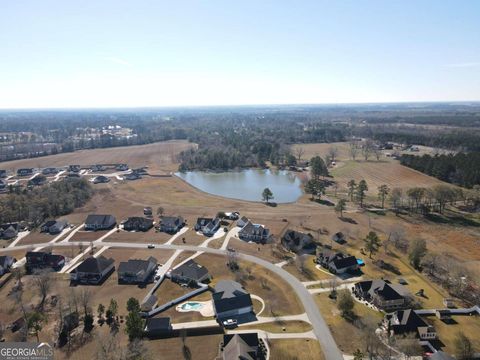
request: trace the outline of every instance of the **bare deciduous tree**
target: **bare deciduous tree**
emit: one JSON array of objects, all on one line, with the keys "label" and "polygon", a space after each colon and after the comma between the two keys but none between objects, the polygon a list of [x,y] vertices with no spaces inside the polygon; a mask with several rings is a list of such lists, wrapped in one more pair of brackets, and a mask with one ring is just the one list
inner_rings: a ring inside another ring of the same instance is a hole
[{"label": "bare deciduous tree", "polygon": [[52,273],[49,269],[43,269],[35,273],[33,278],[33,282],[39,291],[41,297],[41,301],[39,306],[42,310],[47,296],[53,284],[55,278]]}]

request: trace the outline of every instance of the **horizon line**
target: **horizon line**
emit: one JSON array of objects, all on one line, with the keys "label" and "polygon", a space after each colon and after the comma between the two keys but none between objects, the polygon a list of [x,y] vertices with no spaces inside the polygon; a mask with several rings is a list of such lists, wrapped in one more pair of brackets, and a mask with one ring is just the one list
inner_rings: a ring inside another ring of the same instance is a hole
[{"label": "horizon line", "polygon": [[68,110],[124,110],[147,109],[170,109],[193,108],[222,108],[245,107],[277,107],[300,106],[358,106],[387,105],[428,104],[480,104],[480,99],[478,100],[439,100],[417,101],[406,101],[352,102],[343,102],[333,103],[329,102],[321,103],[266,103],[234,104],[222,104],[192,105],[143,105],[121,106],[106,106],[62,107],[47,107],[0,107],[0,112],[9,111],[45,111]]}]

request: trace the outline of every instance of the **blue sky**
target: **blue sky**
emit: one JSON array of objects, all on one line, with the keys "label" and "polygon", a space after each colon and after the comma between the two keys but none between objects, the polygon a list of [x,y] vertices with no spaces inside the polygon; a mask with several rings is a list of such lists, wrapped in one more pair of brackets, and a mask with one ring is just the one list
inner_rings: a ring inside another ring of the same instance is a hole
[{"label": "blue sky", "polygon": [[360,1],[321,0],[303,1],[231,1],[227,0],[209,1],[132,1],[110,0],[98,1],[0,0],[0,108],[161,106],[315,103],[391,102],[410,101],[480,101],[480,1]]}]

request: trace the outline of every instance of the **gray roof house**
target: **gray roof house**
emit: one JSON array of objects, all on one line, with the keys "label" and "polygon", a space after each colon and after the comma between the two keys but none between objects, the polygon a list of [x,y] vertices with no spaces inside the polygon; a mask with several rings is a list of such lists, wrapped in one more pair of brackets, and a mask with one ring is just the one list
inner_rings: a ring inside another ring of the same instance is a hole
[{"label": "gray roof house", "polygon": [[359,270],[359,266],[357,260],[354,256],[344,254],[340,252],[336,252],[328,249],[324,249],[318,254],[316,262],[333,273],[337,274],[341,274],[347,272]]},{"label": "gray roof house", "polygon": [[0,256],[0,275],[2,275],[8,272],[13,264],[14,262],[14,258],[10,256]]},{"label": "gray roof house", "polygon": [[5,224],[1,224],[0,227],[0,238],[3,239],[7,240],[15,238],[18,234],[19,228],[19,224],[17,223],[7,223]]},{"label": "gray roof house", "polygon": [[281,240],[283,246],[288,250],[298,254],[315,254],[316,252],[317,245],[314,241],[312,235],[288,229],[283,236]]},{"label": "gray roof house", "polygon": [[170,233],[175,233],[179,231],[184,225],[184,220],[181,216],[176,217],[172,216],[164,216],[159,220],[161,220],[160,225],[159,227],[160,231]]},{"label": "gray roof house", "polygon": [[112,215],[104,215],[90,214],[92,215],[88,215],[87,219],[85,221],[85,229],[88,230],[94,230],[92,231],[110,229],[114,227],[116,223],[116,218]]},{"label": "gray roof house", "polygon": [[125,283],[128,284],[143,284],[148,282],[151,278],[157,267],[157,261],[154,257],[150,257],[146,260],[136,259],[130,259],[125,262],[120,262],[117,270],[118,276],[118,283],[121,284]]},{"label": "gray roof house", "polygon": [[26,176],[33,175],[34,171],[34,169],[32,168],[21,168],[17,170],[17,176]]},{"label": "gray roof house", "polygon": [[169,317],[159,317],[155,318],[148,318],[146,321],[144,331],[147,337],[152,339],[154,338],[165,337],[170,335],[172,331],[171,321]]},{"label": "gray roof house", "polygon": [[238,235],[240,239],[247,241],[253,241],[259,243],[266,243],[270,236],[269,230],[262,225],[258,224],[254,224],[250,221],[248,221],[243,228],[239,231]]},{"label": "gray roof house", "polygon": [[222,359],[225,360],[264,360],[265,356],[263,353],[259,344],[258,333],[240,333],[238,334],[227,334],[223,336]]},{"label": "gray roof house", "polygon": [[407,300],[408,294],[401,285],[392,284],[383,280],[373,280],[368,281],[362,281],[355,284],[354,289],[354,294],[361,299],[369,302],[376,306],[376,307],[385,311],[392,311],[404,308],[407,304]]},{"label": "gray roof house", "polygon": [[221,221],[219,217],[214,217],[216,218],[197,218],[197,221],[194,228],[196,231],[200,231],[206,236],[213,236],[218,229],[219,229]]},{"label": "gray roof house", "polygon": [[237,220],[237,226],[242,228],[246,225],[249,220],[247,217],[243,216],[241,218]]},{"label": "gray roof house", "polygon": [[194,260],[190,259],[190,260],[178,267],[172,270],[170,274],[172,281],[176,282],[181,283],[200,282],[205,282],[210,280],[210,276],[207,268],[195,262]]},{"label": "gray roof house", "polygon": [[385,315],[384,326],[391,335],[395,335],[411,333],[415,333],[420,340],[434,340],[437,338],[437,334],[433,326],[428,324],[412,309],[405,310],[399,310],[393,313]]},{"label": "gray roof house", "polygon": [[49,220],[41,226],[41,232],[47,232],[51,234],[57,234],[67,227],[68,223],[66,220]]},{"label": "gray roof house", "polygon": [[112,258],[108,259],[101,255],[98,258],[92,257],[86,259],[77,267],[70,274],[72,282],[83,284],[93,285],[97,285],[101,283],[113,272],[115,268],[114,261]]},{"label": "gray roof house", "polygon": [[153,227],[153,220],[151,219],[146,218],[142,217],[129,217],[123,224],[123,229],[127,231],[141,231],[145,232],[149,230],[149,229]]},{"label": "gray roof house", "polygon": [[212,295],[214,311],[218,321],[222,321],[226,319],[233,318],[249,313],[253,313],[253,304],[249,293],[237,282],[229,280],[220,280],[215,287],[215,291]]}]

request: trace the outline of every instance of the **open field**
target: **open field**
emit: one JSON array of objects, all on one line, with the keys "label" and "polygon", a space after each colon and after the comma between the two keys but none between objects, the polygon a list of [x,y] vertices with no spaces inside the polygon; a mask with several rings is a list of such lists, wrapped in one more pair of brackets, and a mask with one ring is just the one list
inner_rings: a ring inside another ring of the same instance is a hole
[{"label": "open field", "polygon": [[[305,150],[304,159],[309,159],[314,156],[319,155],[324,159],[331,147],[335,147],[338,151],[336,166],[329,170],[338,183],[340,192],[345,191],[347,182],[353,178],[357,183],[362,179],[366,180],[369,187],[369,194],[376,197],[377,193],[377,187],[383,184],[387,184],[391,188],[397,187],[402,188],[409,188],[419,186],[427,187],[442,183],[441,181],[401,165],[398,161],[384,156],[377,162],[373,155],[368,161],[363,160],[361,153],[358,154],[356,162],[350,159],[348,143],[341,143],[324,144],[299,144],[293,145],[293,149],[300,147]],[[383,153],[389,152],[393,152],[388,150]]]},{"label": "open field", "polygon": [[[362,343],[363,334],[360,326],[344,319],[337,308],[336,302],[328,297],[328,293],[323,293],[314,296],[319,309],[328,325],[341,351],[348,354],[353,354],[354,351],[358,349],[364,350],[364,343]],[[382,314],[366,307],[358,303],[355,303],[354,310],[358,320],[380,322],[384,318]],[[348,337],[344,335],[348,333]]]},{"label": "open field", "polygon": [[291,360],[295,359],[316,360],[320,360],[324,359],[324,357],[318,342],[310,339],[285,339],[279,340],[279,339],[269,340],[270,346],[270,359],[280,359]]},{"label": "open field", "polygon": [[178,153],[191,147],[197,145],[184,141],[173,141],[161,142],[145,145],[121,147],[87,150],[83,150],[71,153],[66,153],[36,158],[11,161],[1,163],[0,168],[10,170],[28,167],[40,168],[45,167],[59,167],[74,164],[82,165],[103,164],[126,163],[131,167],[139,167],[148,166],[153,170],[167,170],[172,171],[177,169],[171,165],[176,162],[176,157]]},{"label": "open field", "polygon": [[428,323],[434,326],[440,340],[445,346],[443,350],[454,355],[455,351],[455,338],[459,332],[463,332],[472,342],[473,347],[477,352],[480,348],[480,338],[478,335],[480,332],[480,316],[453,316],[454,323],[448,324],[440,320],[434,316],[425,317]]}]

